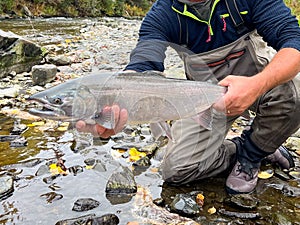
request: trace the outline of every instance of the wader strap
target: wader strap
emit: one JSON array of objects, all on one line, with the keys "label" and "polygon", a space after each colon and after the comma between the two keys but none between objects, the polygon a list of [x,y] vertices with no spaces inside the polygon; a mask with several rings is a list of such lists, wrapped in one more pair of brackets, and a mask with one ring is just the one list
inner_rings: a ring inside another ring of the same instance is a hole
[{"label": "wader strap", "polygon": [[225,0],[226,5],[230,15],[231,19],[232,19],[238,33],[241,34],[246,33],[248,30],[249,29],[245,26],[244,21],[241,15],[235,0]]},{"label": "wader strap", "polygon": [[180,36],[179,43],[181,46],[186,48],[188,44],[188,27],[186,18],[183,17],[185,16],[182,16],[177,13],[177,16],[180,27]]}]

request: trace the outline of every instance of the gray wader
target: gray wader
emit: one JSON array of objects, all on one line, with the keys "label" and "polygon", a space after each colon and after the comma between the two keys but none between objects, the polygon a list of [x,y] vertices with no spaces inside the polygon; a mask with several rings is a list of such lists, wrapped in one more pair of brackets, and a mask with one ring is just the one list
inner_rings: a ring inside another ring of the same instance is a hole
[{"label": "gray wader", "polygon": [[[232,124],[238,116],[225,118],[222,114],[214,111],[213,120],[213,130],[208,130],[196,123],[194,119],[184,119],[175,122],[172,127],[172,135],[175,141],[168,143],[167,151],[161,166],[164,180],[168,183],[181,184],[217,175],[223,172],[233,165],[236,148],[235,144],[231,141],[225,138]],[[193,80],[205,80],[211,82],[216,82],[222,79],[228,75],[234,75],[251,76],[256,74],[264,68],[275,53],[275,51],[267,46],[256,32],[251,32],[232,43],[228,45],[209,52],[195,55],[189,55],[182,52],[181,56],[184,61],[187,78]],[[300,89],[300,82],[294,80],[275,87],[261,96],[249,109],[257,114],[251,126],[252,131],[250,137],[253,143],[261,150],[271,154],[292,134],[300,127],[300,101],[299,97]]]}]

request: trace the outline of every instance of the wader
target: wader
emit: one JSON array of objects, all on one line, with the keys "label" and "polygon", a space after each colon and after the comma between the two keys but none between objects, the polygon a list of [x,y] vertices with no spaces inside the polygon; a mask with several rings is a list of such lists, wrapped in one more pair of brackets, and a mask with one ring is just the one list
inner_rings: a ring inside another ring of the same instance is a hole
[{"label": "wader", "polygon": [[[173,124],[171,131],[175,142],[170,141],[167,148],[167,152],[161,166],[162,167],[163,179],[167,182],[175,184],[181,184],[217,175],[229,168],[234,162],[234,157],[236,150],[235,144],[229,140],[225,140],[226,135],[232,124],[238,116],[232,117],[226,117],[220,113],[214,111],[213,115],[212,130],[208,130],[196,123],[194,119],[185,119],[177,121]],[[256,74],[260,71],[267,65],[274,54],[274,50],[266,46],[259,35],[255,32],[251,32],[243,36],[233,43],[206,53],[191,55],[183,53],[181,55],[185,65],[187,79],[194,80],[205,80],[209,82],[218,82],[228,75],[232,75],[251,76]],[[272,153],[292,134],[299,128],[300,120],[300,101],[299,96],[300,90],[299,81],[293,80],[272,89],[261,96],[249,109],[257,114],[251,126],[251,139],[258,148],[268,153]]]}]

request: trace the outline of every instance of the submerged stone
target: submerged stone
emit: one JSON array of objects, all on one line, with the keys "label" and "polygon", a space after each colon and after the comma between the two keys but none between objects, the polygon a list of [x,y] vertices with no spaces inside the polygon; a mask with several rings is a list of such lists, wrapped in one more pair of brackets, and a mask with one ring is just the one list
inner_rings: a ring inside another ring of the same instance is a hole
[{"label": "submerged stone", "polygon": [[193,216],[197,215],[200,211],[200,208],[198,204],[196,203],[195,198],[195,197],[189,194],[176,194],[176,195],[173,201],[170,205],[171,212],[172,211],[173,211],[179,214],[189,216]]},{"label": "submerged stone", "polygon": [[83,211],[87,211],[95,208],[99,206],[100,204],[100,202],[91,198],[81,198],[83,199],[78,199],[74,204],[73,208],[71,209],[74,211],[82,212]]},{"label": "submerged stone", "polygon": [[220,213],[223,215],[225,215],[231,217],[235,217],[243,219],[256,219],[260,218],[260,214],[256,212],[243,212],[229,211],[224,209],[220,209],[219,212]]},{"label": "submerged stone", "polygon": [[122,171],[118,171],[113,173],[109,179],[106,186],[106,193],[109,194],[116,194],[121,193],[126,194],[135,193],[137,190],[137,185],[135,181],[134,176],[131,170],[125,167],[121,167],[122,169]]},{"label": "submerged stone", "polygon": [[59,194],[55,192],[48,192],[50,193],[46,193],[39,196],[41,197],[45,197],[48,204],[49,203],[53,203],[51,202],[55,201],[59,200],[63,198],[63,195],[61,194]]},{"label": "submerged stone", "polygon": [[300,196],[300,188],[291,186],[286,184],[287,185],[283,185],[282,192],[284,195],[292,197],[296,197]]},{"label": "submerged stone", "polygon": [[226,203],[232,206],[237,208],[244,209],[248,210],[256,208],[259,202],[259,200],[251,195],[249,194],[236,194],[238,195],[234,195],[226,199],[225,198],[225,203]]},{"label": "submerged stone", "polygon": [[4,176],[0,177],[0,200],[1,200],[8,198],[13,193],[14,189],[14,185],[13,178],[9,176]]},{"label": "submerged stone", "polygon": [[88,215],[87,215],[75,218],[68,219],[60,221],[59,221],[54,225],[78,225],[76,224],[85,225],[115,225],[119,224],[119,218],[114,214],[106,214],[99,217],[95,217],[97,216],[94,214],[90,214]]}]

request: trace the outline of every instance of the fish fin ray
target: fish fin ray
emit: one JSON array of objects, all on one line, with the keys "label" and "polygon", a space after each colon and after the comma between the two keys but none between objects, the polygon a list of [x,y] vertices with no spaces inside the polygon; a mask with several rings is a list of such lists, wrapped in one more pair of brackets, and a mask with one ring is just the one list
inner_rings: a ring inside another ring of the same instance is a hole
[{"label": "fish fin ray", "polygon": [[165,135],[166,136],[171,140],[173,141],[170,125],[166,122],[159,122],[155,123],[150,123],[150,128],[152,135],[156,140],[161,136]]},{"label": "fish fin ray", "polygon": [[111,109],[107,110],[103,110],[99,113],[95,114],[93,118],[96,122],[98,124],[106,128],[107,129],[113,129],[115,126],[115,121],[114,114]]},{"label": "fish fin ray", "polygon": [[212,130],[212,117],[213,111],[212,113],[212,109],[211,107],[197,114],[196,116],[192,117],[196,122],[208,130]]}]

